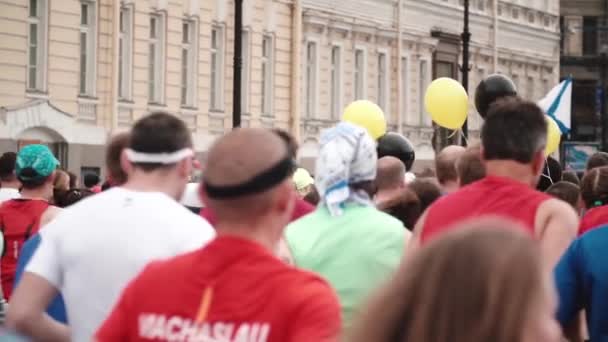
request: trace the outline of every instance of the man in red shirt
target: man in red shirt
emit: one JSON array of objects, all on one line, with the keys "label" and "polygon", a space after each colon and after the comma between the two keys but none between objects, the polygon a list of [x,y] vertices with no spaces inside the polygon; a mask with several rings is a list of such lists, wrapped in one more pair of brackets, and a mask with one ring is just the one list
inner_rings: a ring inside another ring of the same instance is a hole
[{"label": "man in red shirt", "polygon": [[575,211],[566,203],[534,190],[545,162],[545,150],[547,135],[547,123],[543,112],[536,104],[511,97],[493,105],[484,122],[481,133],[482,147],[482,158],[485,162],[487,177],[438,200],[425,212],[417,224],[412,247],[429,241],[454,227],[456,223],[485,216],[498,216],[512,220],[520,224],[534,237],[539,240],[548,266],[553,267],[575,237],[578,221]]},{"label": "man in red shirt", "polygon": [[[293,167],[290,171],[290,177],[297,169],[295,162],[297,154],[298,145],[294,138],[288,133],[279,129],[274,129],[273,132],[277,134],[287,145],[289,155],[294,161]],[[303,199],[298,196],[296,199],[295,206],[291,217],[290,222],[294,221],[314,211],[315,207]],[[200,209],[200,215],[208,221],[212,226],[216,226],[217,219],[213,211],[207,207]]]},{"label": "man in red shirt", "polygon": [[151,264],[127,287],[112,313],[95,335],[98,341],[204,340],[289,342],[294,341],[337,341],[340,333],[340,309],[336,295],[327,283],[317,275],[288,266],[273,255],[273,251],[290,219],[296,195],[289,175],[293,162],[283,141],[269,130],[244,128],[232,132],[219,139],[209,152],[201,190],[204,201],[217,217],[216,226],[218,237],[203,249],[168,260]]}]

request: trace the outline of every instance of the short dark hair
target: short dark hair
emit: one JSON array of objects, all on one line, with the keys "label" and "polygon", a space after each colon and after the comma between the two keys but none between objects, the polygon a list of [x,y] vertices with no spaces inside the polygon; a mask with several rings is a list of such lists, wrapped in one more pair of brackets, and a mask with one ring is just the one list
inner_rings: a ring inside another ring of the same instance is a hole
[{"label": "short dark hair", "polygon": [[569,171],[564,171],[562,174],[562,180],[576,185],[580,187],[580,179],[578,175],[575,171],[567,170]]},{"label": "short dark hair", "polygon": [[83,181],[86,188],[90,188],[95,186],[99,184],[100,180],[100,176],[94,173],[88,173],[86,174],[85,174],[83,178],[84,178]]},{"label": "short dark hair", "polygon": [[576,185],[569,182],[564,181],[560,181],[550,186],[547,190],[546,193],[554,197],[562,200],[570,204],[573,208],[577,208],[580,194],[580,188]]},{"label": "short dark hair", "polygon": [[600,151],[593,154],[588,160],[586,166],[586,171],[590,171],[591,170],[598,167],[608,166],[608,153]]},{"label": "short dark hair", "polygon": [[[166,112],[158,111],[150,114],[138,120],[132,128],[129,147],[136,152],[149,153],[170,153],[178,151],[182,149],[192,147],[192,140],[190,131],[182,120]],[[148,172],[163,168],[174,166],[158,163],[145,163],[135,162],[134,166]]]},{"label": "short dark hair", "polygon": [[608,204],[608,167],[597,167],[599,168],[594,168],[587,172],[583,178],[581,184],[581,196],[586,208],[590,209],[594,207]]},{"label": "short dark hair", "polygon": [[113,136],[107,147],[106,152],[105,159],[108,175],[113,184],[120,185],[127,181],[127,176],[121,165],[121,155],[124,149],[130,145],[130,134],[126,132]]},{"label": "short dark hair", "polygon": [[459,179],[459,186],[464,186],[482,179],[486,176],[485,166],[481,158],[481,150],[480,146],[473,146],[467,148],[467,149],[456,162],[456,167]]},{"label": "short dark hair", "polygon": [[13,152],[6,152],[0,156],[0,181],[12,181],[16,179],[15,168],[17,155]]},{"label": "short dark hair", "polygon": [[400,191],[399,195],[385,202],[378,204],[378,209],[400,220],[406,229],[412,231],[417,221],[422,214],[421,207],[421,201],[412,189],[404,189]]},{"label": "short dark hair", "polygon": [[537,185],[537,190],[544,192],[552,185],[558,182],[562,179],[562,168],[560,163],[556,159],[552,157],[548,157],[545,162],[544,166],[542,170],[542,174]]},{"label": "short dark hair", "polygon": [[412,190],[417,196],[420,201],[420,207],[422,213],[434,202],[441,196],[441,189],[437,183],[434,179],[424,178],[418,178],[408,185],[408,188]]},{"label": "short dark hair", "polygon": [[534,103],[513,97],[497,101],[492,105],[481,130],[481,138],[485,160],[511,160],[523,163],[531,163],[535,155],[546,147],[547,133],[547,122],[543,111]]},{"label": "short dark hair", "polygon": [[55,174],[54,173],[50,175],[49,176],[40,178],[22,179],[20,178],[19,180],[21,183],[23,189],[28,189],[26,190],[34,189],[38,188],[44,185],[49,179],[51,177]]}]

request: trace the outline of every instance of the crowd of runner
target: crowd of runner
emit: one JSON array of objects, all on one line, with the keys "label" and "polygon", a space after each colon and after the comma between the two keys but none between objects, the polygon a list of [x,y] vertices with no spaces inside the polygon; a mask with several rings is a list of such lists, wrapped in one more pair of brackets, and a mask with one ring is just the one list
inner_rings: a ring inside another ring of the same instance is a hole
[{"label": "crowd of runner", "polygon": [[[347,341],[512,342],[608,340],[608,267],[603,258],[608,251],[608,192],[608,154],[601,152],[590,158],[584,175],[563,171],[557,160],[545,156],[547,133],[545,115],[537,105],[514,97],[500,100],[493,104],[483,123],[480,143],[469,147],[449,146],[436,155],[434,174],[414,175],[401,159],[391,156],[378,157],[376,141],[362,128],[344,121],[323,132],[314,171],[297,167],[297,142],[285,131],[256,128],[239,128],[215,140],[201,166],[195,159],[190,131],[179,118],[159,111],[143,117],[128,132],[113,137],[107,147],[105,179],[85,174],[82,188],[45,145],[29,145],[0,157],[0,223],[2,252],[0,273],[6,333],[32,341],[209,341],[272,342]],[[200,182],[192,183],[192,173],[199,168],[203,171]]]}]

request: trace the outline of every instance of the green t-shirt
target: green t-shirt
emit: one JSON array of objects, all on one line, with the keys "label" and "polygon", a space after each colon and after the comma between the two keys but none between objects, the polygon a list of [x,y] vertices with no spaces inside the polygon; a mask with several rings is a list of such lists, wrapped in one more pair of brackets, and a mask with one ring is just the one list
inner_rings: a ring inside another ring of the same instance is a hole
[{"label": "green t-shirt", "polygon": [[298,267],[312,271],[324,277],[332,286],[338,294],[341,305],[343,326],[347,330],[357,309],[376,288],[389,277],[399,264],[407,241],[411,234],[405,229],[400,221],[372,207],[351,204],[346,206],[343,215],[333,218],[327,209],[321,205],[316,211],[289,225],[286,230],[285,236],[294,261]]}]

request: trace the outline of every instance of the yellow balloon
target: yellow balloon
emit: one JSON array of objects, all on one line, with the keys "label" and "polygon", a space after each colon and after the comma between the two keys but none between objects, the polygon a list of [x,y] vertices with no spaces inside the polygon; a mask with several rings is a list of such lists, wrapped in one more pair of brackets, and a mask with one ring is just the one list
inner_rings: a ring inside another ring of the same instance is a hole
[{"label": "yellow balloon", "polygon": [[426,91],[424,100],[426,110],[430,115],[433,121],[439,126],[454,130],[462,127],[467,117],[468,109],[468,96],[465,90],[460,83],[453,79],[444,77],[434,80],[428,87]]},{"label": "yellow balloon", "polygon": [[547,142],[545,151],[545,155],[548,156],[555,152],[559,147],[561,139],[561,131],[558,125],[555,120],[548,116],[546,116],[547,124]]},{"label": "yellow balloon", "polygon": [[387,126],[384,113],[380,107],[371,101],[365,100],[357,100],[348,105],[344,110],[342,118],[343,121],[352,123],[365,128],[374,139],[378,139],[386,133]]}]

